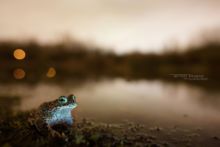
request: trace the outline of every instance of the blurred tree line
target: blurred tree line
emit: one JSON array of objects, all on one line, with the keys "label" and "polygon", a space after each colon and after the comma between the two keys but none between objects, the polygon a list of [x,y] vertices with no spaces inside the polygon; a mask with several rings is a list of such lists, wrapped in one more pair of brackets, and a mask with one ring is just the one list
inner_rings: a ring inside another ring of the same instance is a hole
[{"label": "blurred tree line", "polygon": [[[90,49],[89,47],[82,44],[66,44],[62,43],[50,45],[41,45],[35,42],[21,43],[7,41],[9,42],[0,42],[0,81],[8,81],[13,80],[13,76],[11,76],[15,68],[23,68],[27,74],[25,79],[29,81],[37,81],[41,79],[46,79],[45,74],[49,67],[55,67],[57,74],[57,78],[74,78],[97,77],[114,77],[137,78],[167,78],[169,74],[202,74],[213,80],[219,79],[220,71],[219,64],[220,66],[220,43],[213,42],[207,43],[201,46],[192,47],[183,52],[168,51],[168,52],[160,54],[153,54],[133,53],[118,55],[111,52],[103,52],[98,49]],[[16,60],[13,56],[13,51],[18,48],[25,50],[27,57],[23,60]]]}]

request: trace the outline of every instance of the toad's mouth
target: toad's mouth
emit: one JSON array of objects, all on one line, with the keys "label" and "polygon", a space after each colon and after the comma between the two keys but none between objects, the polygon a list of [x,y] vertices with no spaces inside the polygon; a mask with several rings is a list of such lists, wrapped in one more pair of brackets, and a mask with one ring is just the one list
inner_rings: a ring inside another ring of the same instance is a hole
[{"label": "toad's mouth", "polygon": [[78,105],[77,103],[72,103],[74,104],[69,104],[68,107],[72,109],[76,108]]}]

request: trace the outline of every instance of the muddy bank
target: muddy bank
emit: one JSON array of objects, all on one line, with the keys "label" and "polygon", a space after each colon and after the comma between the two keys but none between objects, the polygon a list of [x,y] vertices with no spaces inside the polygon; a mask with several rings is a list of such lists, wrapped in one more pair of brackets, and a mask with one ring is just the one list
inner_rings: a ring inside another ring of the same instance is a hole
[{"label": "muddy bank", "polygon": [[[25,112],[16,115],[16,116],[1,120],[0,127],[0,144],[3,146],[57,146],[135,146],[158,147],[184,147],[188,146],[197,147],[208,147],[206,146],[219,147],[220,145],[220,138],[219,134],[212,133],[208,133],[202,128],[183,128],[177,126],[169,127],[161,127],[159,126],[151,127],[141,124],[137,124],[130,122],[126,122],[118,124],[111,124],[94,122],[90,120],[85,119],[79,120],[71,127],[67,127],[64,125],[55,126],[52,130],[41,130],[40,132],[32,125],[27,121],[28,116],[29,112]],[[55,134],[54,129],[56,132]]]}]

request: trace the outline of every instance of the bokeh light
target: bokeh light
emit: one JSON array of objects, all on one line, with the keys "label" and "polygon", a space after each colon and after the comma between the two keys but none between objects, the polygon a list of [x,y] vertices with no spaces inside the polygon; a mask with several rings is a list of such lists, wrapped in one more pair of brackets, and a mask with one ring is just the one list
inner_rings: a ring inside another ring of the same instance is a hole
[{"label": "bokeh light", "polygon": [[49,78],[52,78],[56,76],[56,69],[54,67],[50,67],[47,72],[46,76]]},{"label": "bokeh light", "polygon": [[13,54],[15,59],[19,60],[23,60],[26,56],[26,54],[24,50],[22,49],[15,49]]},{"label": "bokeh light", "polygon": [[13,74],[15,79],[23,79],[24,78],[26,74],[24,70],[20,68],[18,68],[14,70]]}]

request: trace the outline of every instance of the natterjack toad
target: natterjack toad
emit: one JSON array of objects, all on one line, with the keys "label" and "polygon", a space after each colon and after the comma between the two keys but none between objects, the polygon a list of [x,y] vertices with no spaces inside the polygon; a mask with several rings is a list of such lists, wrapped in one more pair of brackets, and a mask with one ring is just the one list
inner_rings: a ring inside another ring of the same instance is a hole
[{"label": "natterjack toad", "polygon": [[74,119],[71,113],[72,110],[77,107],[76,98],[74,95],[69,95],[68,97],[64,96],[61,96],[57,99],[53,101],[44,103],[35,111],[31,114],[31,116],[29,120],[35,127],[36,125],[37,130],[41,130],[41,129],[46,127],[50,128],[54,126],[55,125],[61,124],[68,125],[73,125]]}]

